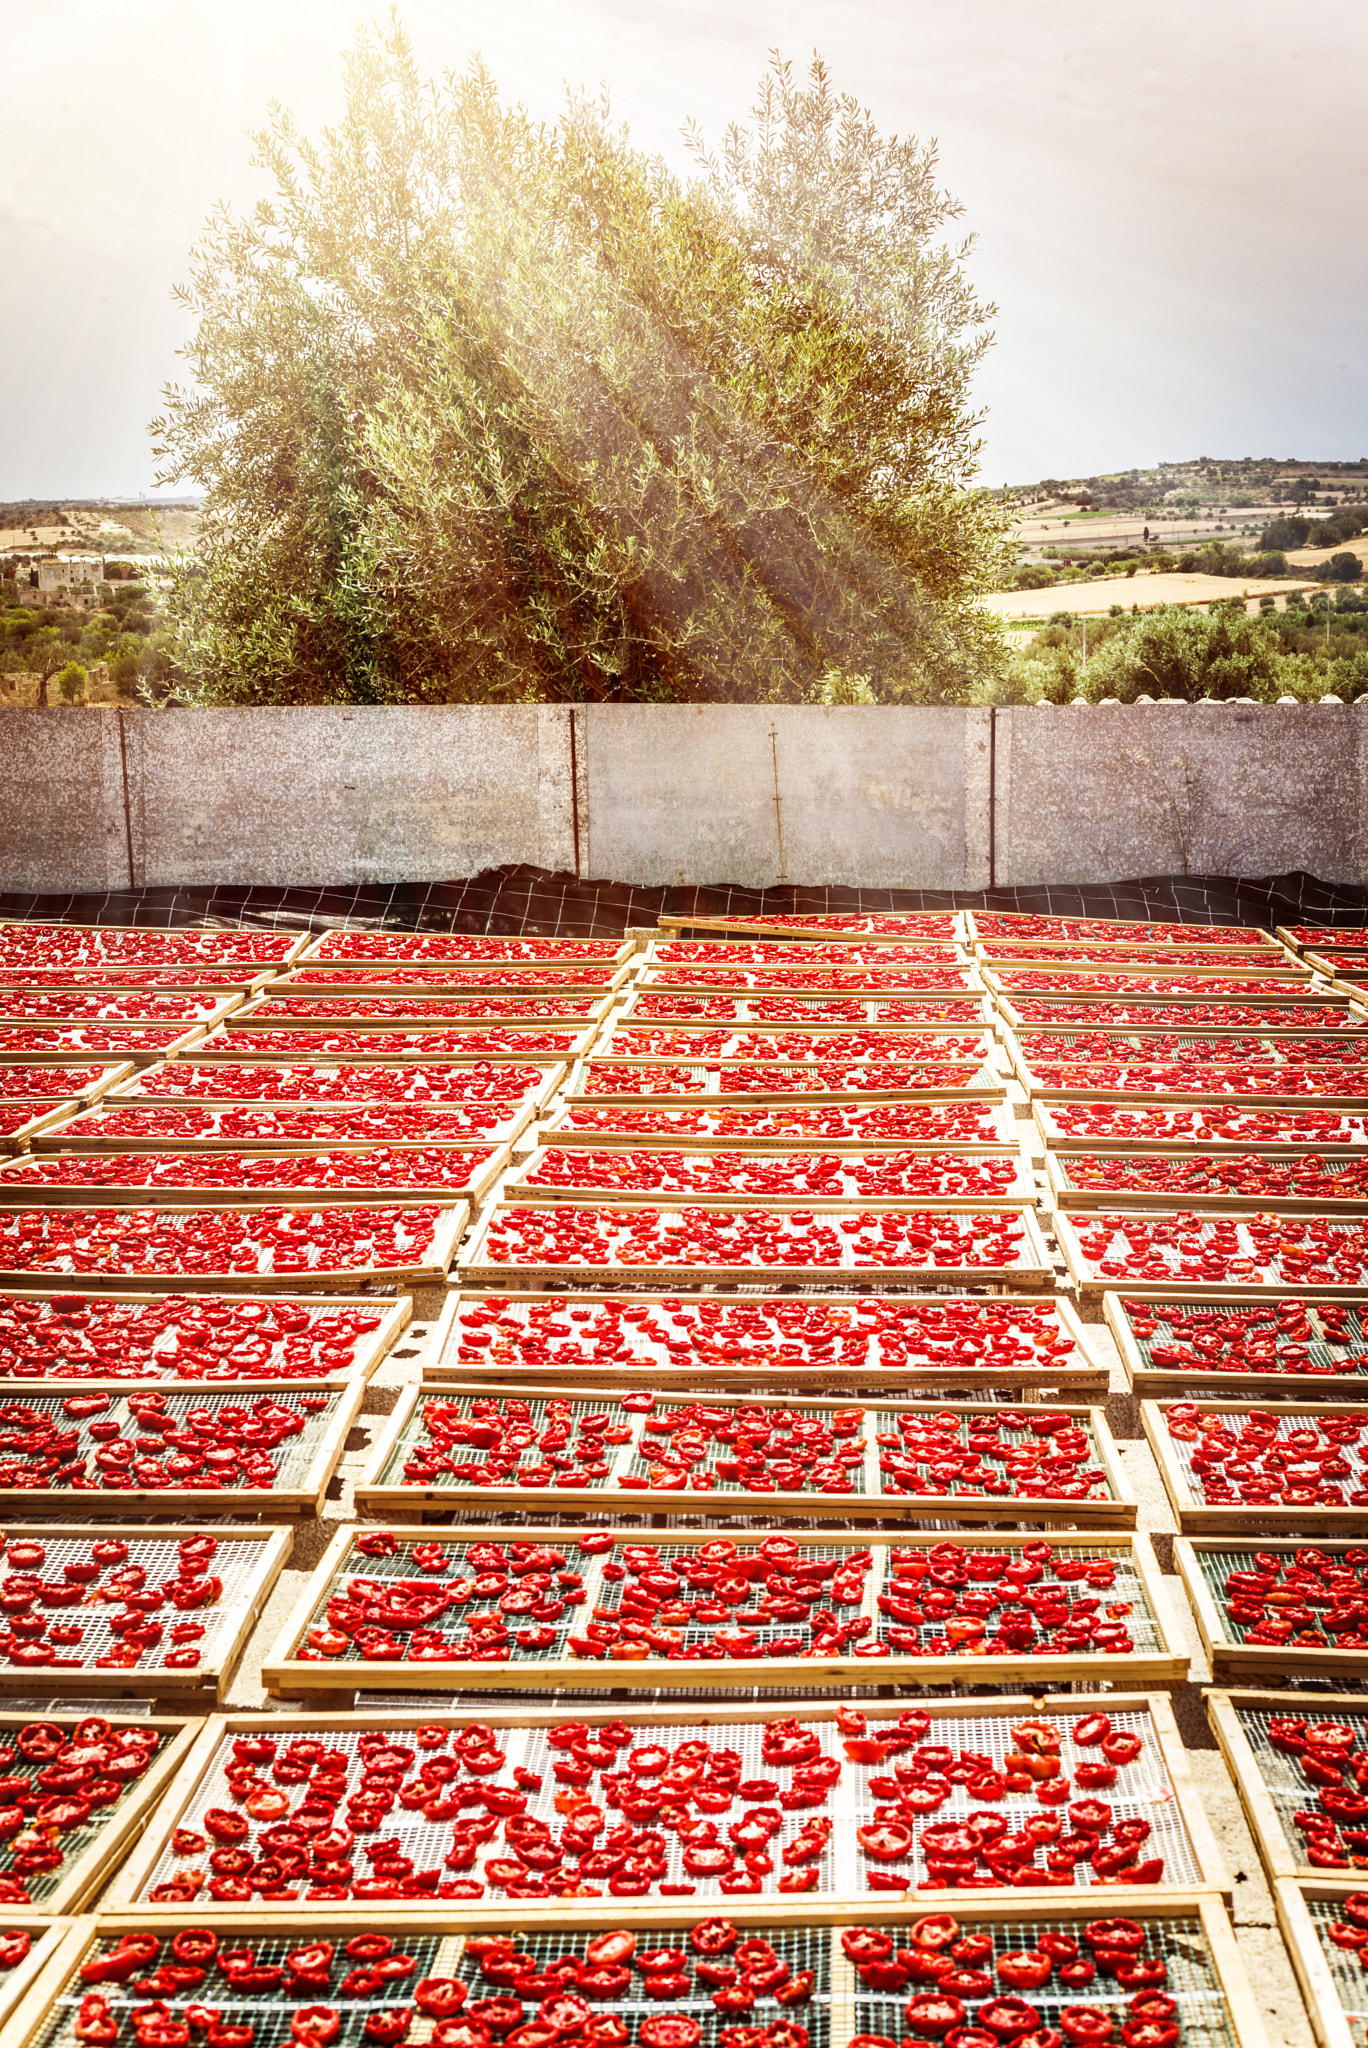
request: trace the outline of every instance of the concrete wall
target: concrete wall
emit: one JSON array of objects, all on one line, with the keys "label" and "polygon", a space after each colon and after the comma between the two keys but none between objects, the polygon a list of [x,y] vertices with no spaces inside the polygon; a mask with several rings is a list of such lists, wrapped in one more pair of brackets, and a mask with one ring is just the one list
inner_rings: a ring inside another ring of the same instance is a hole
[{"label": "concrete wall", "polygon": [[1329,881],[1368,882],[1368,699],[1357,707],[1150,706],[984,710],[853,707],[468,707],[171,711],[0,709],[5,809],[0,831],[0,889],[45,891],[207,883],[288,885],[454,879],[513,862],[639,885],[777,882],[975,889],[996,883],[1091,882],[1178,871],[1258,876],[1302,867]]}]

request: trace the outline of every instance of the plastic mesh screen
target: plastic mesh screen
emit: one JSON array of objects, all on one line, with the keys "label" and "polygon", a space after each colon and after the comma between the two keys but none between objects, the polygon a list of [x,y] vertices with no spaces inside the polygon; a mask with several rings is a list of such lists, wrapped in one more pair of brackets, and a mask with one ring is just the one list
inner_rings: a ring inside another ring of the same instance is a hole
[{"label": "plastic mesh screen", "polygon": [[[1271,1711],[1234,1705],[1233,1710],[1254,1755],[1265,1792],[1275,1810],[1287,1849],[1300,1865],[1307,1866],[1306,1839],[1293,1823],[1293,1813],[1316,1806],[1319,1789],[1308,1784],[1297,1758],[1274,1745],[1269,1737],[1269,1725],[1278,1716]],[[1336,1707],[1333,1718],[1356,1728],[1358,1749],[1368,1738],[1368,1715],[1354,1714]],[[1349,1959],[1361,1982],[1363,1975],[1355,1958]],[[1295,1711],[1317,1719],[1314,1711],[1300,1708]],[[1363,2008],[1368,2012],[1368,1997]]]},{"label": "plastic mesh screen", "polygon": [[[1335,1318],[1336,1328],[1345,1329],[1348,1341],[1330,1340],[1322,1314],[1313,1303],[1304,1305],[1310,1338],[1294,1340],[1280,1332],[1274,1307],[1231,1302],[1223,1304],[1148,1304],[1140,1328],[1147,1328],[1151,1316],[1156,1326],[1153,1335],[1141,1335],[1136,1316],[1128,1312],[1132,1338],[1147,1369],[1168,1370],[1168,1361],[1155,1358],[1155,1351],[1192,1342],[1185,1329],[1195,1323],[1222,1341],[1220,1351],[1194,1351],[1194,1357],[1172,1361],[1190,1373],[1263,1370],[1291,1372],[1306,1364],[1327,1375],[1352,1382],[1368,1373],[1368,1338],[1359,1304],[1345,1303]],[[1246,1347],[1254,1340],[1267,1355],[1251,1357]]]},{"label": "plastic mesh screen", "polygon": [[1340,1910],[1336,1902],[1307,1899],[1305,1902],[1338,1998],[1346,2017],[1352,2024],[1354,2041],[1361,2042],[1368,2031],[1368,1977],[1359,1959],[1360,1951],[1345,1951],[1330,1940],[1327,1931],[1331,1922],[1340,1918]]},{"label": "plastic mesh screen", "polygon": [[[61,1865],[53,1870],[24,1873],[22,1879],[33,1907],[38,1907],[51,1897],[86,1851],[142,1796],[141,1790],[147,1775],[175,1737],[172,1730],[156,1730],[156,1746],[149,1749],[147,1771],[125,1785],[118,1797],[108,1804],[94,1808],[86,1820],[61,1831],[57,1843],[64,1855]],[[47,1764],[42,1759],[29,1760],[16,1751],[12,1762],[4,1766],[5,1777],[35,1780]],[[20,1725],[7,1720],[0,1725],[0,1742],[11,1749],[11,1738]],[[0,1877],[12,1872],[9,1842],[0,1851]],[[0,1975],[0,1999],[4,1995],[4,1978]],[[37,1787],[40,1798],[45,1788]]]}]

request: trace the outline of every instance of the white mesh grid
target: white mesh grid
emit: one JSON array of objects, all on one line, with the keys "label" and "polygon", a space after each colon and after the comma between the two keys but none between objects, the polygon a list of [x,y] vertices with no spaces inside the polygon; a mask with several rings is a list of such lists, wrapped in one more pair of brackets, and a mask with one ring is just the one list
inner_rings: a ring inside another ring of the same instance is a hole
[{"label": "white mesh grid", "polygon": [[[762,1897],[780,1899],[781,1852],[812,1813],[824,1814],[836,1824],[817,1866],[819,1895],[857,1897],[865,1893],[868,1864],[856,1839],[856,1829],[871,1821],[878,1800],[868,1783],[890,1765],[859,1765],[846,1758],[840,1732],[832,1721],[807,1723],[819,1739],[822,1756],[842,1762],[842,1774],[824,1807],[790,1812],[768,1848],[777,1868],[762,1880]],[[1187,1887],[1202,1882],[1196,1853],[1169,1781],[1150,1716],[1142,1710],[1116,1710],[1109,1714],[1114,1731],[1140,1735],[1146,1747],[1104,1795],[1118,1819],[1149,1819],[1152,1830],[1142,1853],[1164,1858],[1164,1884]],[[742,1779],[788,1784],[788,1771],[763,1761],[764,1721],[691,1720],[685,1711],[668,1724],[634,1724],[631,1702],[625,1702],[620,1717],[641,1743],[673,1747],[703,1739],[715,1749],[732,1748],[742,1757]],[[565,1753],[549,1744],[547,1728],[502,1727],[496,1710],[491,1716],[497,1743],[507,1759],[497,1778],[505,1783],[519,1766],[542,1776],[542,1788],[529,1797],[527,1813],[558,1833],[564,1817],[555,1810],[554,1760]],[[923,1741],[990,1756],[998,1769],[1014,1745],[1010,1730],[1015,1716],[966,1712],[935,1721]],[[440,1864],[451,1845],[452,1826],[395,1805],[381,1832],[399,1837],[401,1851],[420,1870]],[[191,1829],[207,1808],[236,1806],[224,1767],[232,1760],[232,1737],[225,1734],[181,1819]],[[663,1883],[693,1883],[699,1905],[726,1898],[716,1879],[685,1872],[679,1839],[666,1833],[668,1864]],[[359,1784],[359,1731],[332,1727],[279,1733],[281,1752],[295,1735],[311,1734],[349,1756],[348,1790]],[[204,1853],[176,1855],[169,1837],[139,1897],[184,1869],[203,1866]],[[924,1825],[953,1823],[982,1806],[958,1785],[942,1807],[913,1828],[917,1844]],[[1076,1761],[1096,1759],[1097,1751],[1077,1749],[1070,1739],[1074,1715],[1032,1716],[1058,1729],[1066,1773]],[[1031,1794],[1010,1796],[994,1804],[1013,1830],[1044,1809]],[[725,1815],[715,1816],[721,1834],[753,1804],[774,1802],[739,1800]],[[271,1822],[254,1822],[242,1847],[259,1856],[258,1837]],[[925,1881],[925,1864],[918,1846],[902,1867]],[[498,1837],[480,1849],[475,1876],[484,1857],[502,1853]],[[390,1740],[413,1749],[412,1730],[393,1730]],[[1094,1883],[1089,1865],[1079,1865],[1079,1885]],[[308,1787],[288,1788],[303,1800]],[[268,1721],[261,1732],[275,1734]]]}]

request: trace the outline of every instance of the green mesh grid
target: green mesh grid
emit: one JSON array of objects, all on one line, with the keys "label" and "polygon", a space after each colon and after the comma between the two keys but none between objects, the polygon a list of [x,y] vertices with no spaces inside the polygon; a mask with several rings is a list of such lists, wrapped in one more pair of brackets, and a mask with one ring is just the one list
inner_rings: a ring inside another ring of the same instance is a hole
[{"label": "green mesh grid", "polygon": [[[1236,2037],[1226,2001],[1213,1966],[1199,1916],[1183,1914],[1145,1918],[1147,1956],[1163,1956],[1169,1970],[1164,1990],[1177,2001],[1181,2048],[1236,2048]],[[990,1996],[1022,1996],[1040,2012],[1042,2026],[1057,2028],[1059,2012],[1066,2006],[1083,2002],[1112,2012],[1118,2037],[1131,1993],[1100,1973],[1083,1991],[1071,1990],[1053,1978],[1041,1988],[1018,1993],[998,1984]],[[1084,1954],[1087,1950],[1079,1920],[1006,1917],[974,1921],[974,1931],[992,1934],[998,1954],[1031,1949],[1043,1933],[1058,1933],[1079,1941]],[[898,1994],[874,1994],[857,1981],[854,2002],[856,2031],[900,2039],[904,2036],[903,2008],[914,1989],[910,1985]],[[908,1928],[890,1928],[898,1945],[908,1942]],[[965,2025],[974,2026],[977,2001],[970,2001]]]},{"label": "green mesh grid", "polygon": [[[1193,1553],[1220,1618],[1225,1637],[1233,1644],[1244,1644],[1248,1639],[1248,1628],[1232,1619],[1224,1589],[1226,1577],[1233,1570],[1254,1570],[1254,1548],[1236,1548],[1215,1550],[1195,1549]],[[1293,1665],[1299,1648],[1335,1649],[1349,1662],[1368,1653],[1348,1649],[1340,1650],[1338,1642],[1323,1636],[1318,1643],[1299,1644],[1295,1636],[1282,1645],[1253,1645],[1271,1656],[1281,1651]],[[1307,1547],[1321,1549],[1333,1554],[1354,1546],[1349,1542],[1306,1538]],[[1290,1549],[1276,1553],[1290,1563],[1294,1560],[1294,1551]]]},{"label": "green mesh grid", "polygon": [[[1281,1369],[1278,1362],[1294,1342],[1279,1333],[1275,1303],[1145,1303],[1145,1315],[1154,1317],[1157,1327],[1153,1336],[1145,1339],[1136,1333],[1131,1315],[1126,1311],[1132,1337],[1145,1367],[1156,1371],[1184,1371],[1188,1376],[1205,1370],[1217,1375],[1226,1369],[1215,1359],[1198,1366],[1164,1367],[1154,1362],[1153,1345],[1184,1341],[1174,1332],[1172,1316],[1210,1321],[1214,1335],[1217,1326],[1230,1322],[1233,1313],[1258,1312],[1258,1321],[1240,1323],[1240,1337],[1245,1342],[1255,1335],[1275,1340],[1275,1360],[1269,1364],[1241,1363],[1230,1369],[1244,1374]],[[1337,1366],[1347,1359],[1355,1361],[1352,1373],[1333,1376],[1353,1378],[1368,1374],[1368,1333],[1364,1326],[1361,1304],[1344,1304],[1351,1335],[1348,1345],[1330,1340],[1315,1304],[1305,1303],[1307,1319],[1315,1335],[1306,1347],[1310,1364],[1323,1368]]]}]

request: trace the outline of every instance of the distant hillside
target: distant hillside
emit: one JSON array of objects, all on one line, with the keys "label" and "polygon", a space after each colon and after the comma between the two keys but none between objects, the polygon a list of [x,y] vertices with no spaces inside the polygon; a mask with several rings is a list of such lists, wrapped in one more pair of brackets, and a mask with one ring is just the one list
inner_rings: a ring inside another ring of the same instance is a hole
[{"label": "distant hillside", "polygon": [[0,501],[0,551],[21,553],[27,550],[87,550],[107,555],[154,552],[159,544],[180,548],[194,540],[198,519],[198,499],[185,499],[148,503],[141,500],[44,500]]}]

